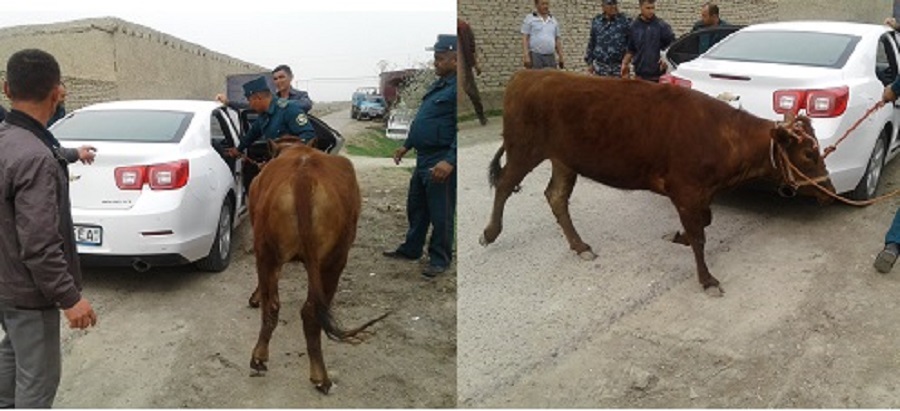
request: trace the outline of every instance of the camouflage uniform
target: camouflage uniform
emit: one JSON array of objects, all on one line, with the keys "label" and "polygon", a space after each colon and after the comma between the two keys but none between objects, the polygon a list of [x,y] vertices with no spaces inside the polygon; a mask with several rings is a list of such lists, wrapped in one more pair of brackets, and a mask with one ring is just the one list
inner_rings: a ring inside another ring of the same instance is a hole
[{"label": "camouflage uniform", "polygon": [[591,24],[590,36],[585,55],[585,62],[593,66],[595,74],[601,76],[619,77],[622,63],[626,50],[628,31],[632,20],[622,13],[618,13],[611,20],[601,13],[594,17]]}]

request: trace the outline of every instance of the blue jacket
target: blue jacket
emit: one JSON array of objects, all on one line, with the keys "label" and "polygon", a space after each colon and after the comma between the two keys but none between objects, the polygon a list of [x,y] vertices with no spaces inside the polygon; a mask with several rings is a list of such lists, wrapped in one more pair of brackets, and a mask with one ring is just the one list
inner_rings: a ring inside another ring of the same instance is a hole
[{"label": "blue jacket", "polygon": [[629,33],[628,50],[633,56],[632,62],[636,76],[646,79],[655,79],[664,73],[659,68],[660,52],[665,49],[674,42],[675,36],[669,24],[655,16],[651,21],[644,21],[640,16],[633,20]]},{"label": "blue jacket", "polygon": [[457,124],[456,120],[457,104],[457,77],[455,72],[446,77],[439,79],[432,84],[423,98],[404,145],[408,149],[414,148],[417,153],[417,167],[428,169],[444,159],[456,168],[457,134]]},{"label": "blue jacket", "polygon": [[276,139],[286,134],[299,137],[306,141],[314,137],[315,133],[313,127],[306,114],[297,101],[274,98],[273,96],[267,111],[259,115],[246,135],[241,140],[238,150],[243,151],[261,137],[271,140]]}]

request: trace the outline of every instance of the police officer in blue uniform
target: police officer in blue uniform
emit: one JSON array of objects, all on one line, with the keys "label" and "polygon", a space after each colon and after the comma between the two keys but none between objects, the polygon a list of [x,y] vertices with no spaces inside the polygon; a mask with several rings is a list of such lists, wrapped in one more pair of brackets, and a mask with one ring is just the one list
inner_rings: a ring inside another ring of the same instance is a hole
[{"label": "police officer in blue uniform", "polygon": [[[238,147],[229,149],[229,155],[238,156],[240,152],[247,151],[248,157],[255,161],[265,161],[269,159],[268,146],[264,144],[266,140],[272,140],[285,136],[297,136],[307,143],[316,136],[314,129],[305,112],[296,101],[275,98],[268,86],[264,77],[260,77],[243,84],[244,94],[248,101],[250,109],[259,114],[249,130],[241,140]],[[258,173],[258,168],[248,163],[244,175],[244,181],[247,186]],[[260,138],[264,140],[254,145]]]},{"label": "police officer in blue uniform", "polygon": [[394,160],[397,165],[410,149],[416,149],[416,166],[410,181],[407,203],[407,214],[409,226],[404,243],[394,250],[383,252],[386,257],[409,260],[417,260],[422,256],[428,227],[433,227],[428,248],[429,263],[422,273],[425,277],[432,278],[447,270],[452,260],[457,183],[456,159],[457,145],[457,35],[439,35],[433,48],[435,72],[440,78],[432,84],[423,98],[404,145],[394,153]]}]

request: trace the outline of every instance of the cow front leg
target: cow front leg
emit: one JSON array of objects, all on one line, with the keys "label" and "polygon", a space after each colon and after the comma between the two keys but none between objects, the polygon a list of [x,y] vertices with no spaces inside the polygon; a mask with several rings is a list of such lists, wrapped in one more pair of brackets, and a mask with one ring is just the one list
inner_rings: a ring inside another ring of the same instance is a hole
[{"label": "cow front leg", "polygon": [[582,239],[574,227],[569,210],[569,201],[577,179],[577,175],[573,170],[558,162],[552,160],[552,176],[544,193],[553,213],[562,229],[571,249],[577,253],[583,260],[594,260],[597,256],[588,244],[584,243]]},{"label": "cow front leg", "polygon": [[718,280],[711,274],[705,261],[705,226],[711,222],[711,212],[709,208],[709,202],[697,202],[696,201],[683,204],[676,203],[676,207],[685,231],[684,234],[693,251],[697,268],[699,282],[709,296],[721,297],[724,292]]},{"label": "cow front leg", "polygon": [[280,307],[280,302],[278,292],[278,277],[277,273],[278,269],[270,268],[265,263],[261,264],[260,260],[266,260],[258,256],[257,261],[259,276],[259,284],[258,288],[260,300],[261,314],[261,326],[257,343],[252,352],[250,367],[258,373],[262,373],[268,370],[266,364],[269,359],[269,343],[272,335],[278,323]]}]

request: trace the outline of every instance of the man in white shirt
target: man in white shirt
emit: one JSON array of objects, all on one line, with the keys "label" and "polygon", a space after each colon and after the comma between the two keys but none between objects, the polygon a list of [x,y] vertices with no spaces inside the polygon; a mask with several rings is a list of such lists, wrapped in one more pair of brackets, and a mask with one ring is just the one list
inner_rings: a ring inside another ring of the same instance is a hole
[{"label": "man in white shirt", "polygon": [[549,12],[549,0],[535,0],[536,11],[526,16],[523,22],[521,30],[523,37],[523,63],[525,68],[533,69],[552,68],[564,68],[564,60],[560,38],[559,23]]}]

